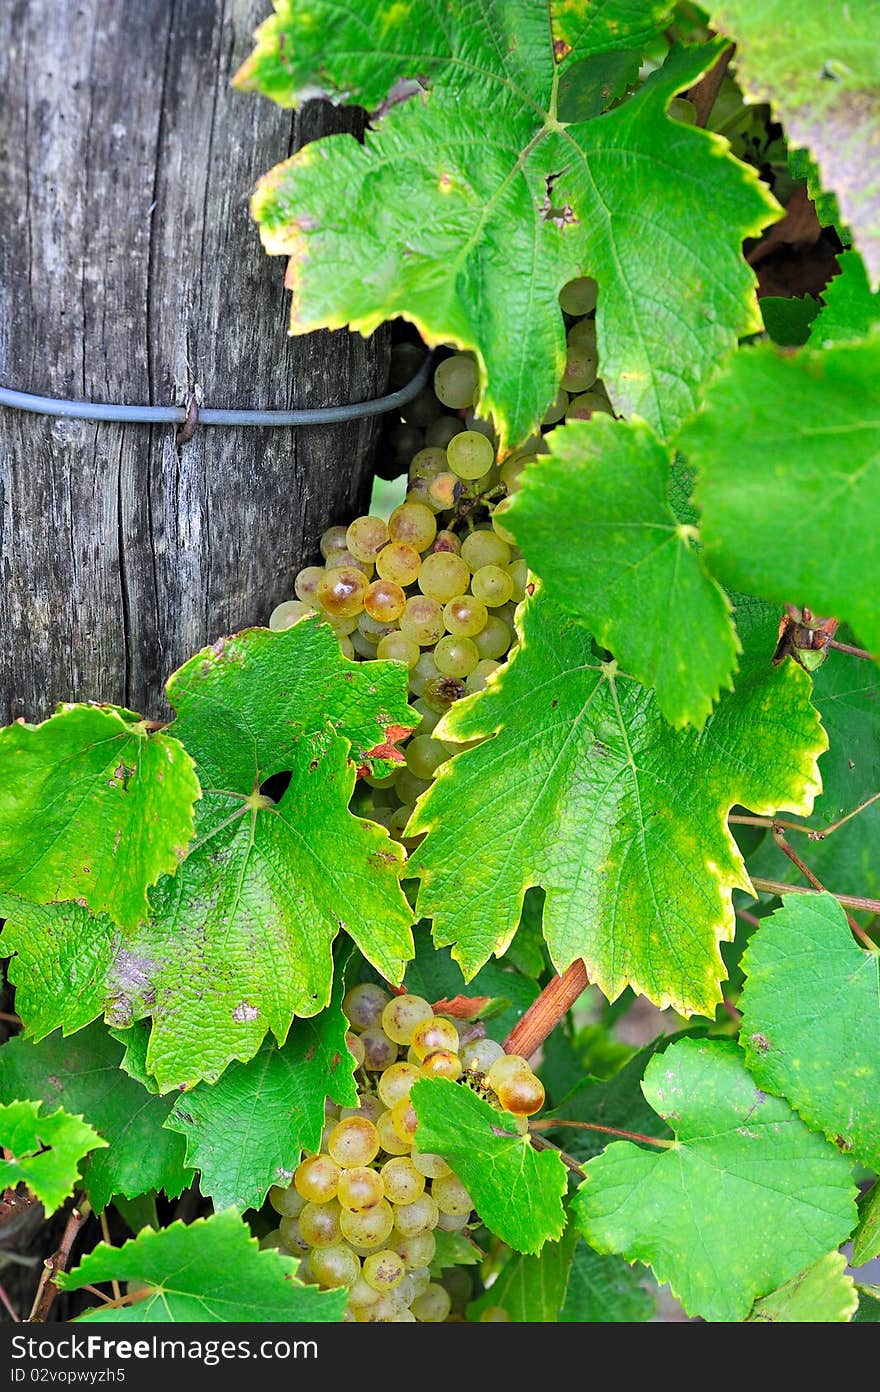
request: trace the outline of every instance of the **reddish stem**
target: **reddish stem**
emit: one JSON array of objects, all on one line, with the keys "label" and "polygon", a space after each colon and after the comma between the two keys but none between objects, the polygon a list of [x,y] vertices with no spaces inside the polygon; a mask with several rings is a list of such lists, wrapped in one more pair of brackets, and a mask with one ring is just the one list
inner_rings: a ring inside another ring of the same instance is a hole
[{"label": "reddish stem", "polygon": [[81,1228],[91,1212],[91,1207],[85,1197],[81,1195],[81,1202],[75,1204],[69,1217],[58,1249],[44,1264],[44,1269],[29,1317],[29,1322],[45,1322],[59,1290],[54,1278],[58,1273],[66,1269],[74,1242]]},{"label": "reddish stem", "polygon": [[[825,886],[788,844],[780,827],[774,826],[772,830],[773,839],[777,845],[805,877],[816,891],[825,893]],[[873,949],[874,943],[849,912],[845,908],[845,913],[848,924],[855,935]]]},{"label": "reddish stem", "polygon": [[867,660],[873,660],[873,655],[865,649],[830,638],[827,647]]},{"label": "reddish stem", "polygon": [[577,958],[563,974],[552,979],[520,1019],[502,1043],[506,1053],[517,1054],[527,1058],[531,1057],[558,1024],[589,984],[583,961]]},{"label": "reddish stem", "polygon": [[597,1123],[551,1118],[544,1118],[530,1123],[530,1130],[544,1130],[555,1129],[559,1127],[571,1127],[598,1132],[622,1139],[626,1139],[664,1149],[673,1148],[676,1143],[671,1140],[667,1140],[628,1130],[606,1126]]},{"label": "reddish stem", "polygon": [[13,1322],[20,1322],[20,1317],[11,1302],[1,1283],[0,1285],[0,1302],[6,1310]]}]

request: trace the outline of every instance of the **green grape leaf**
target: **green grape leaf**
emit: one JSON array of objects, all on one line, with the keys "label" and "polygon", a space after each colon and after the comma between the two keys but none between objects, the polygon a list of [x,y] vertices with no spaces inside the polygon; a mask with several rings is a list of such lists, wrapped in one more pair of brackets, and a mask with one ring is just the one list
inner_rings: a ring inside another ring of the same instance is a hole
[{"label": "green grape leaf", "polygon": [[[412,724],[401,663],[348,663],[326,623],[306,620],[279,634],[257,628],[220,641],[188,662],[166,685],[170,702],[180,711],[172,729],[196,761],[203,792],[197,811],[195,843],[175,876],[163,878],[150,893],[151,919],[122,941],[110,943],[105,920],[85,917],[77,905],[62,906],[50,923],[17,917],[11,942],[18,950],[17,981],[25,974],[25,961],[40,973],[26,988],[43,1022],[59,1023],[60,1001],[47,1002],[51,990],[33,939],[54,935],[49,959],[55,992],[60,972],[82,954],[88,962],[75,970],[83,982],[80,1018],[97,998],[109,1023],[124,1027],[149,1014],[153,1022],[145,1065],[162,1092],[216,1079],[233,1059],[244,1061],[254,1056],[269,1030],[282,1043],[294,1017],[315,1015],[330,1001],[334,937],[344,930],[383,977],[398,982],[412,953],[411,913],[398,881],[404,853],[382,827],[353,817],[348,810],[357,763],[367,763]],[[260,792],[268,779],[277,796]]]},{"label": "green grape leaf", "polygon": [[512,1322],[558,1322],[563,1308],[571,1270],[575,1246],[579,1244],[579,1234],[575,1225],[569,1224],[561,1241],[545,1243],[538,1255],[511,1254],[493,1283],[482,1295],[468,1305],[468,1320],[479,1320],[483,1311],[493,1307],[503,1308]]},{"label": "green grape leaf", "polygon": [[773,1292],[757,1300],[748,1318],[748,1322],[850,1322],[858,1307],[859,1299],[853,1278],[846,1274],[847,1260],[842,1253],[835,1251],[829,1253],[818,1262],[789,1280]]},{"label": "green grape leaf", "polygon": [[555,1152],[534,1150],[527,1136],[517,1134],[515,1118],[495,1108],[464,1086],[442,1079],[416,1081],[410,1094],[418,1119],[416,1138],[419,1149],[445,1157],[472,1196],[476,1210],[485,1225],[512,1248],[523,1253],[537,1253],[546,1241],[560,1238],[566,1222],[561,1199],[567,1188],[566,1168]]},{"label": "green grape leaf", "polygon": [[759,300],[765,328],[773,342],[781,346],[802,346],[810,336],[811,328],[822,307],[820,302],[809,293],[801,297],[784,297],[764,296]]},{"label": "green grape leaf", "polygon": [[437,1227],[434,1231],[436,1247],[435,1254],[430,1264],[431,1275],[437,1276],[448,1268],[459,1265],[476,1265],[485,1258],[485,1253],[479,1248],[466,1231],[445,1232]]},{"label": "green grape leaf", "polygon": [[408,872],[419,876],[418,913],[433,917],[435,943],[449,945],[468,977],[493,953],[503,954],[519,919],[524,891],[537,882],[545,887],[544,932],[557,971],[583,957],[589,978],[612,1000],[629,984],[659,1005],[712,1016],[726,974],[717,944],[734,936],[731,890],[751,886],[725,822],[735,802],[767,814],[784,807],[808,813],[819,785],[815,761],[827,742],[809,702],[809,677],[794,662],[770,665],[775,634],[743,613],[739,626],[745,650],[735,691],[723,698],[701,733],[671,730],[657,709],[654,694],[594,656],[588,632],[562,615],[540,591],[521,614],[521,644],[514,658],[483,693],[456,703],[437,728],[444,740],[485,740],[447,763],[417,804],[408,829],[428,833],[409,858]]},{"label": "green grape leaf", "polygon": [[739,647],[727,597],[703,566],[694,527],[678,521],[668,499],[671,459],[648,425],[598,415],[588,421],[576,422],[550,432],[550,455],[524,471],[505,521],[535,572],[541,576],[549,599],[584,622],[627,672],[654,690],[660,711],[674,727],[703,725],[722,689],[731,687]]},{"label": "green grape leaf", "polygon": [[176,1102],[165,1125],[185,1137],[187,1163],[201,1171],[200,1190],[213,1200],[215,1208],[233,1206],[241,1210],[260,1207],[271,1184],[288,1185],[303,1150],[319,1151],[327,1096],[346,1107],[356,1105],[357,1089],[353,1078],[354,1060],[344,1041],[348,1023],[340,1008],[343,982],[341,978],[334,987],[334,1003],[312,1019],[294,1021],[286,1042],[280,1048],[267,1039],[256,1056],[244,1064],[232,1063],[214,1085],[200,1084]]},{"label": "green grape leaf", "polygon": [[149,1092],[158,1093],[159,1089],[156,1081],[148,1071],[147,1060],[150,1030],[147,1022],[143,1021],[126,1028],[111,1028],[108,1033],[122,1045],[124,1051],[119,1065],[122,1070]]},{"label": "green grape leaf", "polygon": [[837,342],[867,337],[880,320],[880,291],[871,292],[864,260],[852,250],[839,254],[840,274],[836,275],[822,291],[823,307],[811,327],[810,340],[811,346],[818,347]]},{"label": "green grape leaf", "polygon": [[79,1321],[121,1322],[277,1323],[341,1322],[347,1296],[345,1290],[323,1291],[296,1282],[297,1261],[271,1249],[260,1251],[246,1224],[232,1208],[203,1219],[197,1219],[187,1226],[177,1221],[158,1232],[147,1228],[118,1248],[99,1243],[70,1273],[60,1273],[57,1279],[61,1289],[72,1290],[107,1281],[143,1283],[136,1304],[110,1309],[99,1306],[80,1316]]},{"label": "green grape leaf", "polygon": [[73,1191],[79,1177],[84,1156],[108,1144],[81,1116],[75,1116],[60,1108],[49,1114],[41,1114],[42,1103],[34,1100],[15,1100],[0,1104],[0,1145],[8,1158],[0,1158],[0,1191],[24,1183],[44,1206],[47,1216],[55,1211]]},{"label": "green grape leaf", "polygon": [[0,943],[4,955],[11,955],[7,974],[16,987],[16,1007],[29,1037],[37,1041],[59,1027],[65,1035],[76,1033],[102,1014],[107,1000],[107,980],[115,961],[123,955],[123,935],[117,924],[105,915],[91,916],[86,908],[70,902],[44,906],[32,904],[8,895],[0,894],[0,916],[6,919]]},{"label": "green grape leaf", "polygon": [[288,255],[292,333],[346,325],[367,334],[385,319],[401,316],[416,324],[427,343],[453,342],[475,352],[480,371],[478,414],[495,418],[501,449],[528,436],[556,396],[565,360],[565,336],[557,293],[573,276],[592,275],[599,284],[597,323],[601,375],[618,413],[639,413],[666,435],[693,410],[700,384],[743,335],[760,328],[752,273],[741,256],[741,242],[776,217],[779,208],[752,172],[732,159],[722,138],[668,118],[668,103],[717,59],[722,43],[676,51],[627,101],[600,116],[568,123],[560,118],[558,83],[593,54],[637,48],[657,27],[661,6],[604,5],[588,14],[569,2],[543,8],[525,0],[500,5],[464,0],[452,10],[434,1],[420,10],[418,23],[393,0],[366,0],[356,7],[317,0],[305,7],[279,2],[238,82],[291,105],[314,86],[372,107],[402,80],[422,78],[410,100],[383,105],[362,143],[341,135],[314,142],[262,178],[251,203],[267,252]]},{"label": "green grape leaf", "polygon": [[819,896],[786,895],[781,909],[765,920],[750,939],[742,963],[746,979],[738,1004],[743,1013],[740,1036],[751,1072],[760,1088],[785,1097],[810,1126],[822,1131],[841,1148],[852,1152],[873,1169],[880,1169],[880,954],[862,949],[853,938],[843,910],[830,893]]},{"label": "green grape leaf", "polygon": [[684,1039],[648,1064],[643,1085],[648,1102],[671,1124],[677,1139],[660,1152],[649,1152],[629,1142],[615,1142],[585,1166],[586,1176],[573,1202],[586,1241],[601,1252],[616,1252],[651,1265],[658,1282],[668,1283],[687,1311],[709,1320],[744,1321],[757,1297],[766,1295],[845,1240],[854,1226],[856,1213],[850,1163],[823,1139],[809,1130],[785,1102],[758,1090],[734,1042]]},{"label": "green grape leaf", "polygon": [[860,1285],[856,1287],[859,1298],[859,1306],[852,1322],[880,1322],[880,1285]]},{"label": "green grape leaf", "polygon": [[0,1051],[0,1093],[38,1097],[49,1107],[62,1101],[68,1110],[75,1110],[103,1139],[103,1148],[92,1152],[81,1169],[86,1191],[93,1208],[99,1213],[116,1194],[131,1198],[148,1191],[163,1189],[170,1198],[176,1198],[194,1177],[184,1162],[184,1145],[180,1138],[162,1129],[172,1103],[146,1091],[119,1067],[123,1049],[101,1024],[94,1024],[68,1040],[56,1033],[36,1044],[21,1036],[11,1039]]},{"label": "green grape leaf", "polygon": [[539,985],[508,966],[507,962],[488,962],[470,981],[466,981],[461,969],[453,959],[448,949],[437,950],[433,945],[426,925],[417,931],[415,957],[408,966],[404,980],[407,991],[422,996],[432,1002],[444,999],[454,999],[457,995],[484,996],[510,1002],[505,1008],[486,1020],[487,1036],[501,1042],[512,1029],[539,993]]},{"label": "green grape leaf", "polygon": [[565,1301],[559,1316],[559,1322],[644,1322],[651,1319],[655,1306],[654,1299],[642,1283],[643,1276],[616,1254],[599,1254],[582,1241],[575,1248]]},{"label": "green grape leaf", "polygon": [[875,1181],[871,1188],[859,1199],[859,1225],[853,1240],[853,1266],[860,1266],[880,1256],[880,1182]]},{"label": "green grape leaf", "polygon": [[[542,1120],[551,1121],[558,1120],[582,1122],[639,1133],[660,1139],[667,1139],[671,1134],[669,1127],[646,1100],[641,1084],[646,1068],[655,1055],[664,1051],[672,1041],[671,1036],[661,1036],[651,1044],[639,1051],[613,1075],[606,1079],[585,1078],[564,1097],[556,1108],[542,1111]],[[608,1137],[601,1132],[578,1128],[559,1127],[553,1131],[553,1140],[580,1162],[590,1159],[607,1148]]]},{"label": "green grape leaf", "polygon": [[164,874],[174,874],[194,833],[193,807],[200,794],[191,759],[179,741],[164,731],[150,732],[149,725],[131,712],[112,706],[70,705],[61,705],[57,713],[37,726],[18,721],[0,730],[0,889],[40,903],[71,899],[79,901],[96,913],[105,912],[125,928],[133,928],[148,914],[147,889]]},{"label": "green grape leaf", "polygon": [[808,150],[818,165],[823,183],[834,190],[846,223],[851,227],[875,282],[880,278],[880,177],[876,157],[876,133],[880,112],[880,51],[876,39],[880,26],[879,0],[813,0],[793,8],[786,0],[764,0],[759,6],[748,0],[718,0],[711,8],[713,26],[728,33],[737,42],[733,60],[739,85],[750,101],[769,102],[791,145]]},{"label": "green grape leaf", "polygon": [[880,654],[880,613],[873,598],[880,587],[880,552],[876,540],[876,519],[880,511],[880,330],[862,342],[837,344],[820,352],[807,348],[786,356],[767,343],[738,352],[709,392],[703,410],[683,429],[679,443],[699,470],[695,493],[707,563],[723,584],[777,602],[809,607],[814,614],[847,620],[870,651]]}]

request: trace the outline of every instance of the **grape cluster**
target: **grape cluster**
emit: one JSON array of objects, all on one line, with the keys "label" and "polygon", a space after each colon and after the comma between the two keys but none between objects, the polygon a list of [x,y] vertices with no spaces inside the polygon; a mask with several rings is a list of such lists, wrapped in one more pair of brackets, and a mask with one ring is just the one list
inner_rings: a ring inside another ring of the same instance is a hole
[{"label": "grape cluster", "polygon": [[414,1082],[425,1077],[467,1082],[502,1108],[524,1119],[542,1107],[545,1091],[524,1058],[505,1054],[500,1045],[485,1037],[485,1026],[436,1014],[427,999],[411,994],[393,996],[379,985],[367,982],[351,987],[342,1004],[350,1025],[347,1043],[357,1062],[358,1106],[337,1108],[328,1101],[320,1150],[302,1159],[289,1186],[270,1189],[269,1202],[280,1217],[278,1228],[263,1241],[300,1257],[299,1280],[325,1288],[347,1287],[346,1319],[361,1322],[442,1322],[458,1317],[471,1289],[460,1268],[448,1268],[438,1281],[429,1271],[437,1248],[435,1232],[462,1232],[473,1220],[473,1202],[464,1184],[440,1155],[420,1151],[416,1144],[417,1118],[409,1096]]},{"label": "grape cluster", "polygon": [[[270,614],[269,628],[284,629],[318,610],[335,630],[343,653],[350,659],[390,659],[406,664],[415,729],[401,747],[406,764],[387,778],[366,777],[356,796],[354,811],[380,823],[408,848],[416,842],[405,834],[415,801],[429,786],[439,765],[463,747],[434,737],[436,725],[455,700],[484,688],[494,672],[516,651],[515,612],[529,585],[528,567],[503,521],[508,498],[517,491],[522,470],[547,450],[540,433],[498,462],[492,428],[473,414],[479,371],[471,354],[452,352],[437,364],[432,383],[404,409],[402,421],[390,437],[390,478],[407,468],[407,493],[388,519],[369,515],[326,529],[319,543],[324,565],[305,566],[294,579],[295,598],[283,601]],[[569,283],[559,296],[567,328],[567,360],[558,398],[544,420],[544,426],[612,409],[596,377],[595,282],[584,277]],[[392,385],[410,379],[425,353],[416,344],[400,343],[392,352]]]}]

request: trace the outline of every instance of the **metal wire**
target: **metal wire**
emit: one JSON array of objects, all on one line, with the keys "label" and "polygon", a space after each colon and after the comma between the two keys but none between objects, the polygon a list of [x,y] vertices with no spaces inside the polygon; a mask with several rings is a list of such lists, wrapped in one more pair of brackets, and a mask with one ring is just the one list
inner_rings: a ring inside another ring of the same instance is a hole
[{"label": "metal wire", "polygon": [[[385,396],[347,405],[287,410],[239,410],[198,407],[197,424],[216,426],[301,426],[331,424],[380,414],[407,404],[426,386],[433,364],[433,354],[429,353],[419,370],[405,386]],[[151,424],[169,423],[185,427],[193,418],[193,407],[108,404],[40,396],[0,386],[0,405],[23,411],[70,419]]]}]

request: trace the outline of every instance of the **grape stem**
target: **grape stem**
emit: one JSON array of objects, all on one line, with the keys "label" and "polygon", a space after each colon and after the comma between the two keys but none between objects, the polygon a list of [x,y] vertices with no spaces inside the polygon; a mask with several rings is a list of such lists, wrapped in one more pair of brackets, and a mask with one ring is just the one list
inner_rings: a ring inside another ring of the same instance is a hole
[{"label": "grape stem", "polygon": [[674,1148],[677,1143],[673,1140],[663,1139],[632,1131],[584,1121],[559,1119],[551,1117],[536,1120],[530,1123],[530,1131],[548,1130],[563,1127],[571,1127],[593,1131],[619,1138],[666,1149]]},{"label": "grape stem", "polygon": [[[772,832],[774,842],[792,862],[817,892],[825,892],[825,887],[817,877],[787,842],[782,828],[774,825]],[[873,942],[850,913],[845,909],[845,913],[848,924],[857,938],[871,948],[875,947]]]},{"label": "grape stem", "polygon": [[820,841],[826,838],[874,803],[880,798],[880,791],[869,797],[837,821],[822,829],[811,828],[803,823],[796,823],[782,819],[763,816],[732,814],[727,817],[730,825],[748,825],[770,829],[777,827],[806,834],[809,840]]},{"label": "grape stem", "polygon": [[[815,896],[820,892],[818,889],[752,876],[752,884],[755,890],[781,896],[790,893]],[[829,893],[843,906],[863,910],[880,915],[880,900],[859,896],[840,894],[822,890]],[[873,951],[878,951],[877,946],[865,931],[858,925],[858,937]]]},{"label": "grape stem", "polygon": [[13,1322],[20,1322],[20,1317],[11,1302],[2,1284],[0,1284],[0,1302],[6,1310]]},{"label": "grape stem", "polygon": [[832,638],[828,642],[827,647],[873,662],[874,658],[871,653],[864,649]]},{"label": "grape stem", "polygon": [[721,87],[729,64],[736,47],[732,45],[723,51],[714,64],[686,94],[686,99],[695,107],[696,126],[705,127]]},{"label": "grape stem", "polygon": [[577,959],[560,975],[555,977],[548,983],[507,1036],[502,1046],[507,1053],[516,1054],[528,1058],[534,1054],[590,983],[582,959]]},{"label": "grape stem", "polygon": [[73,1206],[57,1250],[44,1264],[44,1268],[27,1322],[45,1322],[59,1290],[55,1280],[58,1273],[66,1270],[74,1242],[81,1228],[91,1213],[91,1207],[83,1194]]}]

